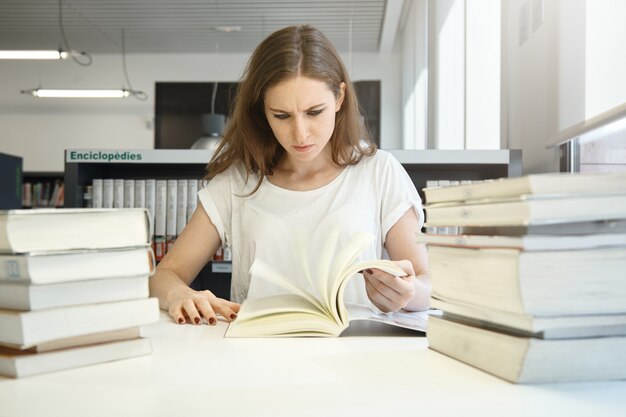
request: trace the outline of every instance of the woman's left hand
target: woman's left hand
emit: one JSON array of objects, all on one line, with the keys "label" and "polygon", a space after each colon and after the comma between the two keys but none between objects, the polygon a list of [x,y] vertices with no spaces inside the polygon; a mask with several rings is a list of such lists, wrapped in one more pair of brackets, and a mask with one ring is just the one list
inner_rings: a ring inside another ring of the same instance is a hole
[{"label": "woman's left hand", "polygon": [[406,306],[413,298],[416,290],[415,285],[415,272],[412,263],[407,260],[394,261],[394,263],[404,270],[406,275],[401,277],[395,276],[375,268],[363,270],[362,272],[365,282],[367,294],[372,303],[379,309],[384,312],[396,311]]}]

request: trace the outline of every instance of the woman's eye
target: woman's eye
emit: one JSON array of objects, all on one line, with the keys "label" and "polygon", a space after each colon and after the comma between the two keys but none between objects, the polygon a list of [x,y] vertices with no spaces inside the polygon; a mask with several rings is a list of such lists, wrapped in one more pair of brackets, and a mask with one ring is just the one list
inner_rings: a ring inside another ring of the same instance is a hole
[{"label": "woman's eye", "polygon": [[280,120],[283,120],[288,118],[289,116],[286,114],[274,114],[274,117]]},{"label": "woman's eye", "polygon": [[310,116],[317,116],[323,112],[324,110],[325,109],[321,109],[319,110],[309,111],[307,114]]}]

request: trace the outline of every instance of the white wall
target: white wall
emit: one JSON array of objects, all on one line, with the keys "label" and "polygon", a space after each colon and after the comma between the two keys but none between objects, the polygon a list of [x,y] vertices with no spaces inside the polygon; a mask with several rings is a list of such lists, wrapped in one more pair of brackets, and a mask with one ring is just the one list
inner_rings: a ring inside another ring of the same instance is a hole
[{"label": "white wall", "polygon": [[403,136],[402,149],[426,149],[428,140],[427,112],[428,100],[428,41],[426,31],[422,29],[427,23],[427,0],[416,0],[410,2],[407,10],[401,36],[399,36],[402,52],[402,106]]},{"label": "white wall", "polygon": [[[149,93],[149,99],[143,102],[130,98],[118,100],[112,99],[40,99],[20,94],[20,90],[40,87],[75,88],[119,88],[125,85],[122,69],[121,57],[117,55],[94,55],[94,65],[82,68],[71,61],[38,62],[34,61],[0,61],[0,151],[24,157],[24,171],[63,171],[63,151],[67,148],[115,148],[132,149],[153,148],[154,142],[153,120],[154,114],[154,83],[158,81],[238,81],[248,58],[247,54],[206,54],[188,55],[148,54],[127,56],[127,65],[132,87]],[[355,54],[351,57],[343,56],[346,63],[350,63],[352,80],[365,80],[380,79],[382,85],[381,110],[381,146],[392,150],[401,147],[401,114],[399,52],[387,54]]]},{"label": "white wall", "polygon": [[[523,149],[523,170],[524,174],[558,171],[558,150],[554,148],[546,149],[545,145],[548,139],[557,133],[559,121],[559,102],[558,97],[559,87],[559,49],[558,44],[559,22],[559,2],[555,0],[546,0],[544,6],[544,22],[533,31],[532,19],[533,15],[532,6],[538,2],[528,0],[508,0],[508,29],[509,39],[506,40],[508,61],[506,65],[508,71],[505,84],[508,109],[507,129],[508,149]],[[520,27],[520,11],[525,3],[530,9],[528,27],[528,39],[520,45],[519,39]]]}]

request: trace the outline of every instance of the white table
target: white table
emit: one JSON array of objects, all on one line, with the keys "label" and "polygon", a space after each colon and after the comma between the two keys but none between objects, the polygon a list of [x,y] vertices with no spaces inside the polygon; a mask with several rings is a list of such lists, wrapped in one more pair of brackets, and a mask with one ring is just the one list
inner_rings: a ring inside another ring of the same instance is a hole
[{"label": "white table", "polygon": [[214,327],[173,324],[163,312],[160,322],[143,329],[143,333],[151,339],[154,352],[149,356],[15,380],[0,378],[0,416],[90,416],[182,416],[290,416],[472,416],[626,416],[626,381],[537,385],[514,385],[428,349],[426,338],[402,331],[384,336],[359,336],[363,329],[348,329],[352,336],[336,338],[252,339],[224,339],[225,322]]}]

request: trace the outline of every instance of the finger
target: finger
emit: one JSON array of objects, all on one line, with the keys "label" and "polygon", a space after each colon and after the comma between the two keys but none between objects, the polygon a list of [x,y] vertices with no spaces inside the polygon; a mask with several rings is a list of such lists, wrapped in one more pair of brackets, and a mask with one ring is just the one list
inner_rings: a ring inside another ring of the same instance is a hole
[{"label": "finger", "polygon": [[383,293],[390,298],[394,297],[394,293],[399,294],[403,294],[403,285],[405,282],[400,278],[383,272],[381,273],[376,273],[376,271],[372,271],[372,273],[365,272],[364,277],[376,290]]},{"label": "finger", "polygon": [[377,293],[381,295],[386,299],[390,301],[395,305],[399,303],[403,299],[403,294],[402,292],[383,283],[374,278],[370,280],[366,279],[366,283],[371,286],[371,291]]},{"label": "finger", "polygon": [[393,311],[394,309],[393,307],[395,303],[377,290],[373,285],[366,280],[366,290],[369,298],[375,306],[381,310],[381,311],[386,312]]},{"label": "finger", "polygon": [[222,299],[216,299],[213,305],[216,311],[229,322],[236,319],[240,306],[239,304],[230,302],[230,301]]},{"label": "finger", "polygon": [[187,299],[183,301],[182,307],[189,318],[190,322],[197,325],[201,323],[201,318],[199,313],[193,300],[189,299]]},{"label": "finger", "polygon": [[209,301],[205,298],[199,298],[195,300],[195,304],[197,308],[205,319],[209,325],[216,325],[217,319],[214,310],[211,305]]},{"label": "finger", "polygon": [[175,305],[170,305],[169,309],[168,307],[168,312],[175,322],[179,324],[184,324],[186,321],[182,311],[181,306]]},{"label": "finger", "polygon": [[397,261],[392,261],[398,266],[404,270],[407,276],[411,276],[415,275],[415,271],[412,263],[408,260],[401,260]]}]

